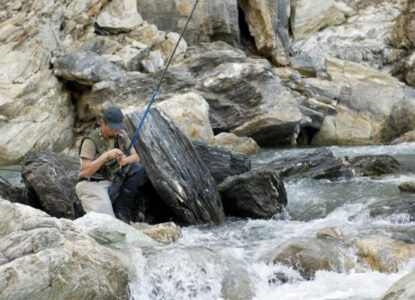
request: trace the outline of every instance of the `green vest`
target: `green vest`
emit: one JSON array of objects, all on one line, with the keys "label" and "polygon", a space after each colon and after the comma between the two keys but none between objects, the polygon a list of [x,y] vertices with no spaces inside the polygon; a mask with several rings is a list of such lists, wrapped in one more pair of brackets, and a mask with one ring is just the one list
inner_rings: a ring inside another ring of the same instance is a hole
[{"label": "green vest", "polygon": [[[91,179],[98,180],[111,180],[120,168],[116,160],[112,159],[107,162],[101,166],[99,170],[91,176]],[[111,149],[105,144],[104,139],[100,134],[100,128],[98,128],[93,131],[87,136],[82,139],[79,150],[80,155],[82,147],[84,140],[88,139],[92,140],[96,148],[96,153],[94,157],[94,160],[100,156],[104,153]],[[116,135],[114,142],[114,148],[120,148],[120,146],[123,146],[120,136]],[[125,152],[125,149],[121,149],[121,150]]]}]

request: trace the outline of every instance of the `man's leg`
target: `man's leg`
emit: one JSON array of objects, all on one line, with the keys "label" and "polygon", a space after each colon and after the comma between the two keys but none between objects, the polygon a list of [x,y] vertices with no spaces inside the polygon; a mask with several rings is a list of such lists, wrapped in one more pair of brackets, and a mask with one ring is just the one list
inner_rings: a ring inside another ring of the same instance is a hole
[{"label": "man's leg", "polygon": [[106,181],[95,182],[83,181],[79,182],[76,186],[76,192],[84,210],[86,213],[91,212],[95,212],[102,213],[114,216],[114,212],[112,206],[107,190],[110,182],[105,180]]},{"label": "man's leg", "polygon": [[114,210],[116,217],[125,222],[128,223],[130,218],[129,213],[134,207],[134,204],[137,199],[139,195],[139,189],[143,182],[144,176],[144,167],[139,163],[134,163],[130,165],[130,169],[120,190],[119,194],[117,198],[114,202]]}]

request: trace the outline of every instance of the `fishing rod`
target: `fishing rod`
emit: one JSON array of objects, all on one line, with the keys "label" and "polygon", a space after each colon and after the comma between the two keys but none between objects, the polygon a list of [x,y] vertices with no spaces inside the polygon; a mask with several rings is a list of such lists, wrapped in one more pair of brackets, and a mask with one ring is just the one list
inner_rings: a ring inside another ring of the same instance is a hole
[{"label": "fishing rod", "polygon": [[153,91],[152,95],[145,111],[142,117],[138,127],[135,133],[127,150],[127,155],[129,155],[132,148],[135,144],[139,136],[139,134],[144,123],[144,121],[151,107],[151,106],[155,99],[165,76],[172,61],[176,51],[185,32],[191,19],[198,4],[199,0],[196,0],[195,4],[180,35],[178,42],[177,42],[164,71],[156,87]]},{"label": "fishing rod", "polygon": [[[199,2],[199,0],[196,1],[183,29],[173,51],[156,87],[154,89],[150,99],[146,108],[142,116],[139,124],[127,149],[126,154],[129,157],[131,150],[134,146],[137,141],[145,120],[154,101],[160,88],[164,78],[173,59],[176,52],[190,21]],[[118,172],[108,189],[110,196],[113,194],[114,188],[116,188],[117,183],[120,177],[120,172]]]},{"label": "fishing rod", "polygon": [[21,170],[12,169],[4,168],[0,168],[0,171],[5,171],[14,172],[21,173]]}]

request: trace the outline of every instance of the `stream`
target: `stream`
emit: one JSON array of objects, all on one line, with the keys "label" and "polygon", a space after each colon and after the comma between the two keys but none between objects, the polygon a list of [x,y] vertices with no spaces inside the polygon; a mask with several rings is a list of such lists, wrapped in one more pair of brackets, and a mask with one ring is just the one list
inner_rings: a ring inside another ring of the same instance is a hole
[{"label": "stream", "polygon": [[[404,232],[415,227],[405,214],[392,216],[387,218],[371,218],[364,207],[369,203],[397,196],[406,198],[408,194],[400,194],[398,186],[401,181],[415,180],[415,143],[386,146],[339,147],[328,147],[337,156],[353,156],[373,154],[387,154],[396,158],[402,165],[400,173],[377,178],[359,177],[334,181],[304,179],[294,182],[285,182],[288,198],[288,204],[285,211],[269,220],[259,220],[228,218],[226,222],[219,226],[193,226],[182,228],[183,237],[175,243],[147,250],[133,249],[136,269],[136,280],[130,284],[131,299],[225,299],[332,300],[338,299],[359,300],[377,299],[396,281],[415,267],[415,259],[401,266],[396,273],[385,273],[373,272],[367,267],[339,273],[319,270],[311,281],[304,280],[296,270],[283,265],[270,263],[278,248],[292,238],[304,238],[314,236],[320,229],[334,226],[340,228],[346,241],[357,237],[373,235],[387,236],[391,230]],[[254,169],[264,165],[276,158],[290,156],[313,150],[313,148],[304,149],[264,150],[252,157]],[[280,280],[282,273],[285,280]]]}]

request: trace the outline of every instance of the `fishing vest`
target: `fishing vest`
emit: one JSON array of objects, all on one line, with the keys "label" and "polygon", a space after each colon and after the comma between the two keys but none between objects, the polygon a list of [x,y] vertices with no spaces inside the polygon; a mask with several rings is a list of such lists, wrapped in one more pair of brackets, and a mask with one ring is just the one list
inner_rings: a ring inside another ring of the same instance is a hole
[{"label": "fishing vest", "polygon": [[[105,180],[111,180],[119,170],[120,168],[116,160],[111,158],[109,161],[102,165],[100,169],[95,172],[90,178],[90,179],[94,181]],[[79,149],[79,154],[80,156],[83,143],[86,139],[92,140],[94,144],[96,149],[96,153],[94,157],[94,160],[109,150],[114,149],[108,147],[105,143],[103,138],[100,133],[100,128],[98,128],[93,131],[87,136],[82,139]],[[125,152],[125,149],[121,149],[120,146],[124,146],[119,135],[114,138],[114,148],[118,148]]]}]

